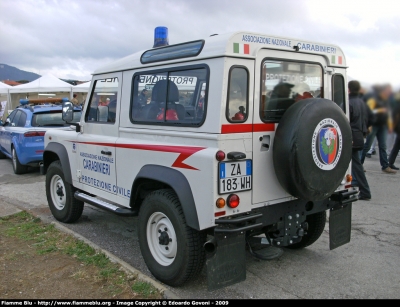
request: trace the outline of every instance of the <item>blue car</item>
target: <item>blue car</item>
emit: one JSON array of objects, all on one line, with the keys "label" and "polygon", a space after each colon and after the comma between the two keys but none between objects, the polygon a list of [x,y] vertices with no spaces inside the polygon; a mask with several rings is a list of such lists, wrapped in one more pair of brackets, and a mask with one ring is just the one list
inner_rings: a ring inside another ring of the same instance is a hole
[{"label": "blue car", "polygon": [[[0,159],[11,158],[14,172],[16,174],[22,174],[27,172],[29,166],[38,167],[43,158],[44,144],[44,136],[47,130],[52,129],[70,129],[70,124],[62,120],[62,105],[54,103],[43,103],[43,100],[20,100],[21,105],[14,109],[0,127]],[[81,107],[75,107],[73,122],[79,122],[82,112]]]}]

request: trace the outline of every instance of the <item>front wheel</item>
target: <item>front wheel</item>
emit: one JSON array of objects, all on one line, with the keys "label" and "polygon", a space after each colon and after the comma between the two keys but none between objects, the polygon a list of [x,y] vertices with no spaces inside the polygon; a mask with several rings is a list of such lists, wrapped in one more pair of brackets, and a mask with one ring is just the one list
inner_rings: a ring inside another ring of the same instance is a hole
[{"label": "front wheel", "polygon": [[75,190],[73,186],[65,181],[64,175],[60,161],[51,162],[46,174],[46,195],[50,209],[53,215],[58,221],[66,223],[72,223],[79,219],[83,211],[84,203],[74,198],[74,194]]},{"label": "front wheel", "polygon": [[325,227],[326,221],[326,211],[325,211],[313,214],[306,217],[306,222],[308,223],[308,227],[307,234],[305,234],[300,242],[287,246],[287,248],[292,249],[300,249],[308,246],[312,244],[317,241],[322,234]]},{"label": "front wheel", "polygon": [[205,253],[203,247],[206,238],[206,234],[195,230],[187,226],[183,212],[178,198],[172,190],[165,189],[152,192],[145,199],[141,206],[139,214],[138,231],[139,242],[142,254],[147,266],[152,274],[159,280],[171,286],[179,286],[192,279],[200,273],[205,262]]},{"label": "front wheel", "polygon": [[23,174],[27,172],[28,168],[28,166],[22,165],[19,160],[16,152],[15,148],[12,148],[12,161],[13,169],[15,174]]}]

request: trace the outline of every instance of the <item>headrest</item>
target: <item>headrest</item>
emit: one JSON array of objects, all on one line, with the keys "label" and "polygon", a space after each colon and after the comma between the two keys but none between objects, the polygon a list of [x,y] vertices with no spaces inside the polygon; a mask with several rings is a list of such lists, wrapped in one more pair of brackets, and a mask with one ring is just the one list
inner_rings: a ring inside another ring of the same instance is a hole
[{"label": "headrest", "polygon": [[175,83],[170,80],[160,80],[155,83],[155,84],[152,90],[152,101],[159,102],[165,102],[166,95],[167,89],[167,83],[168,85],[168,95],[167,102],[174,102],[179,101],[179,91]]}]

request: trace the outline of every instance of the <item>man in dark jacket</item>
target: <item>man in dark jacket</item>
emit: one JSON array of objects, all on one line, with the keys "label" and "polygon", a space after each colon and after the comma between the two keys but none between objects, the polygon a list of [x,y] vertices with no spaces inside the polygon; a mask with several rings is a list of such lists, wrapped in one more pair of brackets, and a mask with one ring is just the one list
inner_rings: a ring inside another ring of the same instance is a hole
[{"label": "man in dark jacket", "polygon": [[394,163],[399,152],[400,148],[400,92],[396,94],[395,100],[395,104],[393,107],[393,130],[396,135],[395,141],[389,157],[389,167],[393,169],[398,170],[399,168],[394,165]]},{"label": "man in dark jacket", "polygon": [[352,175],[356,179],[359,189],[359,200],[371,200],[371,194],[369,186],[360,159],[360,152],[364,146],[364,139],[368,132],[368,128],[370,124],[370,119],[367,107],[363,100],[360,98],[359,93],[361,87],[359,82],[355,80],[348,82],[349,94],[350,124],[351,126],[353,142],[352,147]]},{"label": "man in dark jacket", "polygon": [[373,140],[376,136],[378,143],[380,163],[383,172],[390,174],[395,174],[397,171],[390,168],[386,149],[386,141],[388,130],[392,128],[392,119],[389,115],[389,108],[390,110],[389,100],[391,93],[391,89],[390,85],[386,85],[378,87],[378,95],[367,100],[367,104],[374,114],[374,121],[371,132],[368,136],[363,149],[361,156],[361,163],[363,164],[367,153],[371,146]]}]

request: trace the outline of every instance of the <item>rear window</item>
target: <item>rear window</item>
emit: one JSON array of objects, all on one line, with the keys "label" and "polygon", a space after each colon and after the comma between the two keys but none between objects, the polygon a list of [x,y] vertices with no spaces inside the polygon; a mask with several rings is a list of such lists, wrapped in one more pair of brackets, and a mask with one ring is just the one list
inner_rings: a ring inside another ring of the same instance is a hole
[{"label": "rear window", "polygon": [[[66,122],[62,120],[62,111],[60,110],[56,112],[54,112],[54,111],[41,113],[37,113],[33,114],[32,121],[32,126],[35,127],[56,126],[70,126]],[[74,111],[74,116],[72,122],[79,122],[81,117],[81,111]]]},{"label": "rear window", "polygon": [[303,99],[312,98],[323,98],[323,74],[322,67],[318,64],[301,62],[297,62],[281,60],[273,60],[267,59],[263,61],[261,92],[262,94],[260,108],[260,116],[263,121],[268,122],[278,122],[287,109],[296,102]]}]

